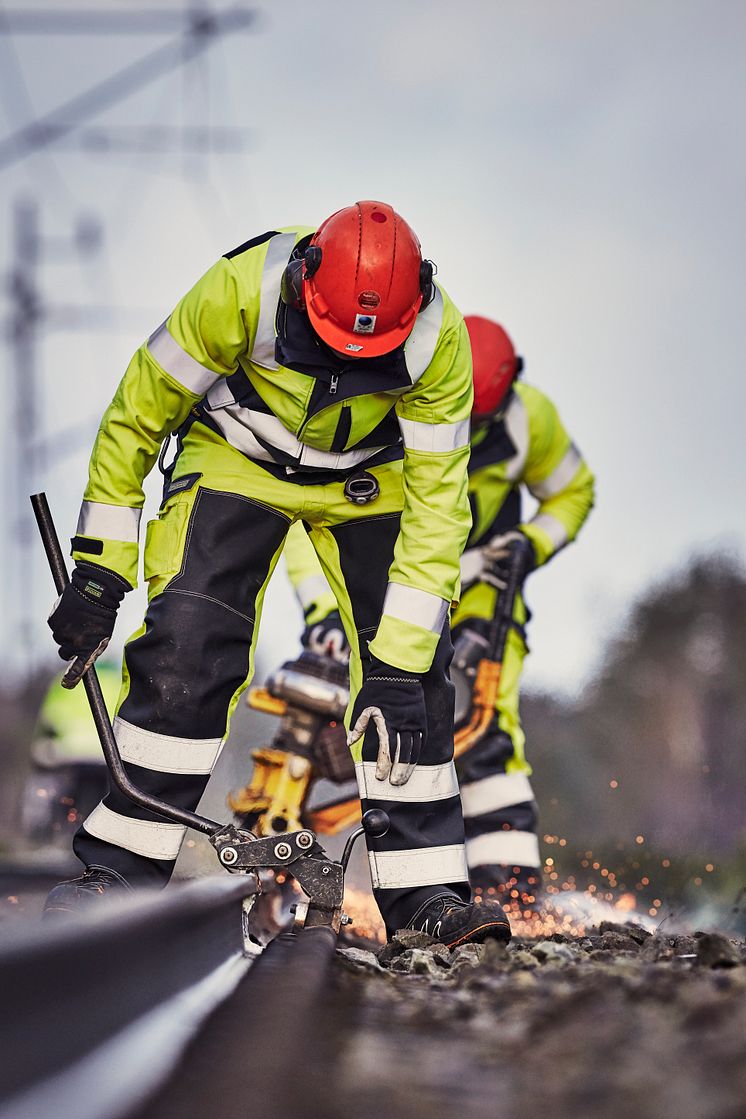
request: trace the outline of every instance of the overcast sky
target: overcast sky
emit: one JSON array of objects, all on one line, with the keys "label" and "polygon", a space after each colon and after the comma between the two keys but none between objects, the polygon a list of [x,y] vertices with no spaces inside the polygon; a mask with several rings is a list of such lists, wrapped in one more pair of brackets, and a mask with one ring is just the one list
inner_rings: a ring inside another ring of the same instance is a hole
[{"label": "overcast sky", "polygon": [[[47,329],[40,337],[38,369],[46,438],[84,420],[91,433],[134,349],[213,260],[248,237],[280,224],[317,223],[338,207],[366,196],[390,201],[414,226],[444,285],[462,311],[497,317],[526,358],[526,379],[549,393],[598,477],[598,504],[580,540],[530,581],[532,655],[526,679],[533,685],[570,690],[583,682],[634,595],[702,549],[746,550],[742,424],[746,409],[744,288],[746,167],[745,6],[736,0],[526,0],[522,3],[395,0],[368,6],[324,0],[281,0],[263,8],[255,32],[225,39],[202,61],[155,83],[89,123],[98,127],[209,123],[248,127],[251,147],[244,155],[83,155],[66,142],[0,173],[0,260],[9,268],[13,203],[23,195],[38,201],[47,243],[38,275],[49,306],[82,307],[94,308],[76,330]],[[0,87],[5,134],[167,41],[169,36],[18,36],[0,38]],[[88,445],[27,482],[48,491],[63,538],[72,534],[85,478]],[[13,538],[6,480],[3,639],[6,660],[18,637],[11,607],[29,596],[12,570]],[[281,579],[267,606],[276,614],[266,660],[291,652],[299,621]],[[62,243],[82,213],[94,215],[104,227],[104,248],[86,259],[64,256]],[[37,560],[34,595],[38,644],[43,645],[49,578]],[[12,416],[14,358],[7,344],[0,352],[8,412]],[[120,629],[134,628],[141,602],[130,602]],[[17,449],[6,439],[5,477]],[[127,11],[153,7],[129,2]]]}]

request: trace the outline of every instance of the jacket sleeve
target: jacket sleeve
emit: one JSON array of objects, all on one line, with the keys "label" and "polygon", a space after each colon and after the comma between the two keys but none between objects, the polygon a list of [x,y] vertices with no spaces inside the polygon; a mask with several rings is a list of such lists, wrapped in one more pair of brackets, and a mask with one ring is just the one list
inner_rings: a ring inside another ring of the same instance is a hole
[{"label": "jacket sleeve", "polygon": [[223,257],[200,279],[167,319],[135,353],[101,422],[90,461],[88,480],[72,550],[73,559],[97,563],[121,575],[133,588],[137,583],[139,521],[144,502],[143,481],[156,461],[163,439],[183,423],[192,408],[219,379],[236,370],[238,356],[248,348],[247,326],[238,278],[231,262]]},{"label": "jacket sleeve", "polygon": [[295,522],[291,527],[286,538],[283,554],[285,558],[287,572],[304,615],[307,625],[313,625],[324,620],[330,612],[337,609],[336,599],[322,570],[320,563],[306,531],[300,522]]},{"label": "jacket sleeve", "polygon": [[541,391],[529,386],[523,386],[523,396],[528,410],[529,432],[529,446],[522,480],[540,504],[533,518],[519,527],[533,542],[538,564],[542,564],[577,536],[594,503],[594,476],[566,430],[553,403]]},{"label": "jacket sleeve", "polygon": [[381,620],[370,650],[378,659],[405,670],[421,673],[428,671],[452,602],[459,596],[460,558],[472,522],[467,493],[471,407],[473,398],[471,352],[463,318],[442,292],[444,304],[442,324],[432,359],[422,375],[396,404],[404,444],[403,479],[403,511]]}]

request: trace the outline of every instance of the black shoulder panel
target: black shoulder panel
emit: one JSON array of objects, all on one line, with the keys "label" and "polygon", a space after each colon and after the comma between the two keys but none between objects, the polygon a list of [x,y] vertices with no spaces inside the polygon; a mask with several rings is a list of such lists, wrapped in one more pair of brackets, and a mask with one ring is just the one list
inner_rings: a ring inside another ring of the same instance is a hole
[{"label": "black shoulder panel", "polygon": [[245,252],[266,242],[278,233],[278,231],[268,231],[245,242],[229,252],[223,254],[224,258],[231,259]]}]

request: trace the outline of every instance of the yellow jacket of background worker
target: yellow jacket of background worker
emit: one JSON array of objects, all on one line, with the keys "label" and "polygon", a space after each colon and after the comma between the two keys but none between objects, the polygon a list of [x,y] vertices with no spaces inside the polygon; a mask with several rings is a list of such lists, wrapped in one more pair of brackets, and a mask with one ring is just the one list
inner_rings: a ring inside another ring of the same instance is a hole
[{"label": "yellow jacket of background worker", "polygon": [[[503,415],[474,433],[471,444],[468,489],[473,522],[461,561],[462,598],[451,620],[454,627],[469,617],[493,618],[496,590],[482,581],[482,547],[498,534],[518,528],[533,542],[537,566],[543,565],[559,550],[575,539],[593,506],[595,478],[566,429],[552,400],[536,387],[516,381]],[[288,573],[310,625],[322,620],[337,604],[321,570],[315,553],[303,530],[294,528],[288,537],[285,552]],[[539,504],[531,517],[522,517],[521,489],[523,485]],[[519,599],[516,622],[525,622],[525,609]]]},{"label": "yellow jacket of background worker", "polygon": [[[469,494],[473,523],[461,562],[463,597],[452,619],[454,627],[468,617],[492,618],[494,610],[496,591],[482,581],[482,546],[501,533],[518,528],[531,540],[538,566],[543,565],[558,551],[574,540],[588,516],[594,501],[594,476],[567,431],[554,404],[544,392],[529,384],[515,381],[504,415],[473,434],[469,467]],[[539,503],[531,517],[523,517],[521,486]],[[519,603],[517,622],[526,621],[523,607]]]},{"label": "yellow jacket of background worker", "polygon": [[219,260],[179,303],[168,319],[136,352],[101,423],[91,459],[90,473],[72,554],[76,560],[91,561],[118,573],[134,587],[137,576],[139,519],[144,500],[142,481],[154,465],[164,438],[184,425],[206,425],[212,433],[290,482],[307,469],[343,471],[402,458],[403,513],[388,582],[413,593],[415,608],[384,612],[370,651],[386,662],[414,672],[428,671],[440,633],[418,623],[416,604],[443,602],[442,618],[458,594],[460,558],[471,522],[467,490],[472,383],[469,341],[461,315],[443,290],[436,286],[433,302],[418,315],[413,331],[395,360],[390,355],[354,362],[338,381],[325,384],[283,362],[277,352],[279,279],[295,244],[313,233],[309,228],[291,227],[260,236]]}]

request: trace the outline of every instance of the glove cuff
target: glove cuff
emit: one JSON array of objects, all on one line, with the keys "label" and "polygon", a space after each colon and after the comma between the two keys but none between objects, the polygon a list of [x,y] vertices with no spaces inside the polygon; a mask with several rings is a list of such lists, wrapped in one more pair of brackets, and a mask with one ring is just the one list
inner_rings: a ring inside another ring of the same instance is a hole
[{"label": "glove cuff", "polygon": [[71,578],[71,582],[77,592],[81,594],[85,599],[93,604],[112,611],[117,611],[126,592],[132,589],[130,584],[122,577],[106,568],[90,563],[77,562]]},{"label": "glove cuff", "polygon": [[366,676],[366,680],[375,679],[384,679],[406,683],[420,683],[423,679],[425,674],[416,673],[408,670],[404,670],[381,661],[376,657],[371,654],[371,661],[370,668]]}]

